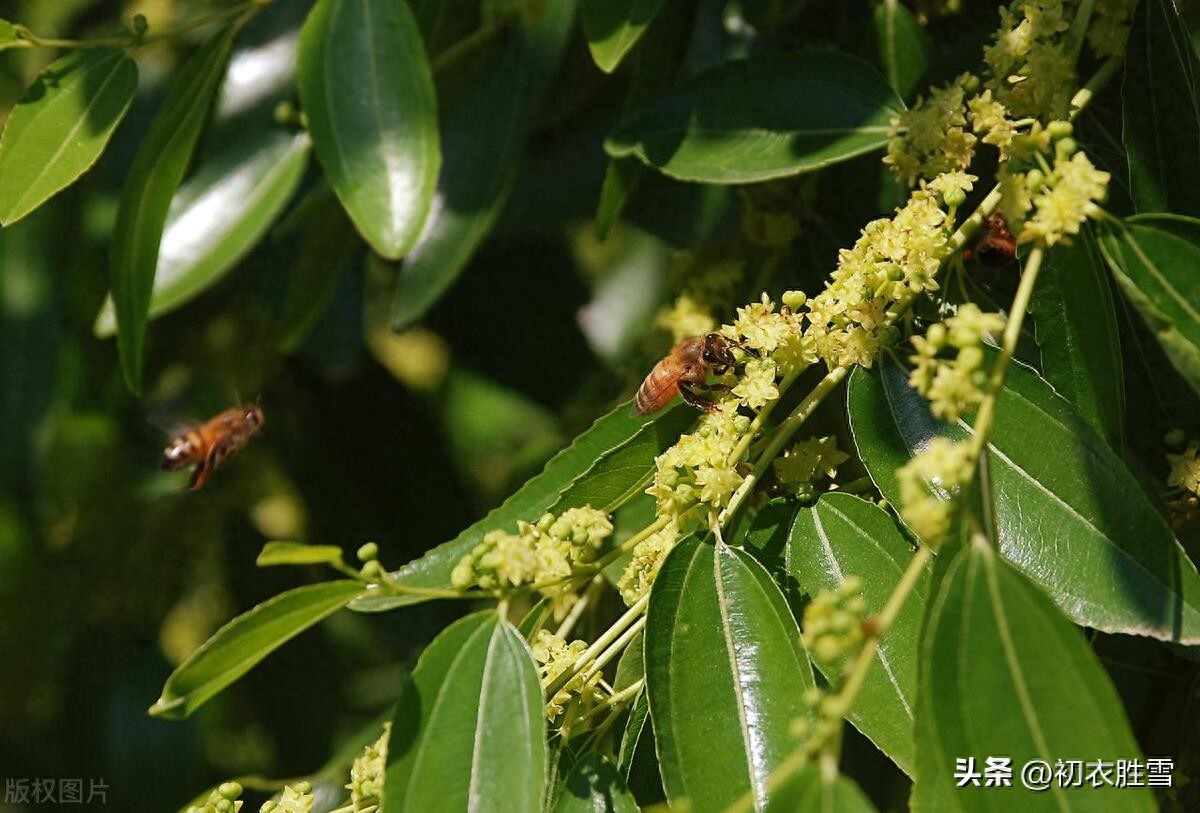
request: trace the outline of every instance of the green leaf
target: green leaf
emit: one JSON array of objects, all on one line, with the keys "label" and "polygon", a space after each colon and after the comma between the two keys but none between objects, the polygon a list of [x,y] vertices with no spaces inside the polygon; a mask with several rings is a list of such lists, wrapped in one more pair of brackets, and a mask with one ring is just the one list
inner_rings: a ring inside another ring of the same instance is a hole
[{"label": "green leaf", "polygon": [[286,642],[344,606],[363,590],[363,586],[355,581],[341,580],[296,588],[276,596],[234,619],[220,629],[169,676],[158,701],[149,710],[150,715],[182,720]]},{"label": "green leaf", "polygon": [[[833,590],[850,575],[860,577],[869,612],[880,613],[912,558],[911,544],[889,515],[874,504],[850,495],[833,492],[823,496],[814,506],[798,510],[791,528],[786,553],[786,570],[801,592],[813,595],[822,588]],[[879,651],[849,716],[852,723],[910,776],[914,771],[913,720],[917,683],[918,644],[929,580],[923,577],[901,610],[886,635],[880,640]]]},{"label": "green leaf", "polygon": [[[922,645],[917,718],[917,773],[911,809],[946,811],[1076,810],[1149,811],[1157,809],[1147,787],[1061,788],[1053,782],[1045,793],[1033,793],[1022,787],[1020,770],[1029,760],[1046,760],[1052,772],[1057,759],[1113,760],[1137,758],[1139,751],[1114,688],[1081,632],[1067,621],[1043,592],[1001,558],[983,539],[964,545],[949,562],[932,601]],[[981,773],[989,755],[1012,758],[1012,787],[955,787],[956,759],[972,758]]]},{"label": "green leaf", "polygon": [[767,804],[767,777],[797,746],[789,730],[794,719],[808,715],[802,696],[814,684],[797,625],[780,591],[765,570],[749,554],[723,544],[707,545],[693,535],[680,542],[667,558],[652,588],[645,637],[647,690],[664,785],[672,805],[689,801],[692,812],[721,811],[744,795],[752,792],[759,810]]},{"label": "green leaf", "polygon": [[[514,530],[518,520],[534,521],[547,511],[558,513],[568,508],[590,505],[610,513],[641,490],[652,468],[654,458],[672,444],[695,421],[696,411],[681,403],[655,417],[637,416],[627,401],[602,418],[546,464],[544,470],[486,516],[463,531],[454,539],[439,546],[399,569],[393,577],[404,586],[451,588],[450,575],[457,563],[480,542],[487,531],[500,528]],[[415,596],[367,596],[351,604],[351,609],[363,611],[382,611],[424,600]]]},{"label": "green leaf", "polygon": [[141,394],[144,344],[160,244],[172,199],[185,173],[239,26],[231,23],[210,38],[187,62],[177,76],[162,107],[140,147],[123,185],[111,247],[110,284],[118,324],[118,350],[126,383],[133,393]]},{"label": "green leaf", "polygon": [[[1001,553],[1044,588],[1074,622],[1104,631],[1144,635],[1184,643],[1200,643],[1200,578],[1163,518],[1121,460],[1068,403],[1030,369],[1014,361],[998,404],[989,444],[989,464]],[[939,433],[961,440],[972,433],[964,420],[951,427],[935,422],[925,401],[907,385],[907,372],[891,363],[872,373],[857,369],[851,377],[848,396],[851,428],[858,451],[876,485],[893,504],[900,504],[895,470]]]},{"label": "green leaf", "polygon": [[604,145],[613,157],[633,155],[663,173],[684,180],[721,184],[750,183],[812,171],[884,147],[889,137],[889,120],[904,107],[883,78],[866,63],[842,52],[830,52],[769,54],[742,61],[730,61],[649,102],[620,124]]},{"label": "green leaf", "polygon": [[302,29],[298,55],[298,88],[318,158],[328,180],[364,239],[383,257],[395,260],[405,255],[418,239],[431,210],[441,159],[433,78],[416,22],[406,0],[318,0]]},{"label": "green leaf", "polygon": [[1122,290],[1138,311],[1148,328],[1152,331],[1175,368],[1196,392],[1200,393],[1200,278],[1196,273],[1200,257],[1200,219],[1164,214],[1137,216],[1109,229],[1101,236],[1101,248]]},{"label": "green leaf", "polygon": [[554,813],[638,813],[639,807],[626,787],[624,781],[613,764],[597,752],[588,752],[576,762],[567,777],[554,808]]},{"label": "green leaf", "polygon": [[569,0],[547,4],[535,22],[517,24],[494,49],[482,49],[476,59],[464,68],[463,92],[449,96],[443,106],[441,136],[443,163],[437,183],[438,210],[431,216],[417,244],[409,252],[398,275],[391,317],[393,330],[401,331],[418,321],[451,286],[493,226],[512,187],[527,132],[555,72],[573,24],[575,3]]},{"label": "green leaf", "polygon": [[[254,248],[290,201],[302,179],[308,163],[310,143],[306,135],[264,130],[234,143],[233,147],[205,162],[173,195],[162,234],[147,317],[152,320],[175,310],[216,284]],[[118,328],[112,299],[102,306],[94,326],[95,336],[110,337]]]},{"label": "green leaf", "polygon": [[1135,13],[1124,62],[1125,68],[1122,90],[1122,141],[1128,156],[1131,192],[1137,212],[1171,211],[1180,214],[1200,216],[1200,110],[1196,84],[1197,60],[1191,37],[1172,0],[1141,0]]},{"label": "green leaf", "polygon": [[423,653],[397,703],[389,745],[382,808],[390,813],[423,813],[430,810],[483,812],[496,809],[497,800],[503,800],[503,807],[516,813],[540,811],[547,769],[546,732],[541,684],[530,651],[518,632],[493,611],[485,611],[462,618],[443,631]]},{"label": "green leaf", "polygon": [[[644,43],[633,58],[633,73],[622,107],[622,116],[628,116],[642,104],[671,87],[685,58],[695,21],[695,8],[691,2],[672,2],[654,22]],[[635,158],[609,159],[603,181],[595,219],[595,234],[601,239],[605,239],[619,219],[627,203],[640,184],[642,176],[647,170],[646,166]],[[608,4],[593,1],[591,5],[604,6]]]},{"label": "green leaf", "polygon": [[1122,448],[1124,435],[1125,384],[1116,312],[1103,261],[1090,226],[1085,228],[1073,245],[1059,245],[1046,254],[1031,304],[1043,373],[1055,390],[1073,404],[1083,418],[1118,450]]},{"label": "green leaf", "polygon": [[[72,51],[43,70],[9,115],[0,139],[0,223],[7,227],[20,220],[84,174],[97,161],[126,112],[136,92],[139,78],[136,63],[123,51],[109,49]],[[4,41],[4,31],[0,28],[0,44]]]},{"label": "green leaf", "polygon": [[634,762],[634,758],[644,735],[650,735],[649,703],[647,693],[644,688],[637,696],[630,708],[630,712],[624,728],[618,755],[618,768],[622,776],[628,781]]},{"label": "green leaf", "polygon": [[852,780],[840,774],[835,775],[831,780],[822,774],[821,765],[811,762],[774,793],[767,807],[767,813],[872,813],[875,809],[869,800]]},{"label": "green leaf", "polygon": [[897,0],[883,0],[875,5],[872,17],[872,25],[867,48],[872,63],[879,68],[892,88],[902,99],[909,99],[920,87],[922,79],[934,64],[935,57],[932,39],[910,11]]},{"label": "green leaf", "polygon": [[341,547],[330,545],[311,545],[302,543],[283,541],[272,541],[265,544],[256,560],[256,565],[260,567],[279,565],[332,564],[341,564],[343,559]]},{"label": "green leaf", "polygon": [[583,0],[581,7],[581,22],[593,59],[599,68],[606,73],[612,73],[646,31],[663,6],[663,0]]}]

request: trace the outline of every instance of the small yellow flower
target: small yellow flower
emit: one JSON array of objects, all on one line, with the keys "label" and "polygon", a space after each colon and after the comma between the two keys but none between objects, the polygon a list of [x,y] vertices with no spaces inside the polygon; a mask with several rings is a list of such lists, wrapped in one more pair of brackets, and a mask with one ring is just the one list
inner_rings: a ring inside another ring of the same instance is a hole
[{"label": "small yellow flower", "polygon": [[803,640],[807,649],[823,667],[831,667],[857,652],[864,640],[863,623],[867,609],[866,602],[862,595],[862,583],[859,578],[852,576],[845,579],[835,590],[821,589],[804,610],[803,623]]},{"label": "small yellow flower", "polygon": [[710,311],[691,295],[685,293],[679,296],[671,306],[661,309],[655,317],[655,325],[671,333],[673,341],[677,342],[685,338],[706,334],[715,330],[716,322]]},{"label": "small yellow flower", "polygon": [[968,442],[957,443],[945,437],[934,437],[924,449],[896,472],[900,490],[901,516],[926,544],[935,547],[943,542],[950,529],[955,509],[954,499],[962,485],[972,478],[974,464]]},{"label": "small yellow flower", "polygon": [[1192,443],[1181,453],[1177,455],[1168,454],[1167,458],[1172,468],[1167,480],[1168,485],[1174,487],[1180,487],[1194,494],[1200,495],[1200,458],[1197,454],[1198,449],[1197,444]]},{"label": "small yellow flower", "polygon": [[836,438],[832,436],[817,438],[809,438],[796,444],[773,462],[776,478],[783,485],[800,485],[813,484],[820,476],[831,480],[836,476],[838,466],[850,458],[838,449]]}]

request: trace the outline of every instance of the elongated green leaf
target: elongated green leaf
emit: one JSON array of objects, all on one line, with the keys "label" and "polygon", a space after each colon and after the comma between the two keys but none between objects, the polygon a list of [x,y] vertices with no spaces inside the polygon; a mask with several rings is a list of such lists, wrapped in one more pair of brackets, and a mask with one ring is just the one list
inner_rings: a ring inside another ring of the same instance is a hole
[{"label": "elongated green leaf", "polygon": [[767,808],[767,813],[870,813],[876,809],[854,782],[839,773],[831,779],[823,775],[820,765],[811,762],[774,794]]},{"label": "elongated green leaf", "polygon": [[[685,56],[695,20],[695,6],[689,2],[672,2],[655,20],[643,44],[633,57],[633,73],[622,107],[622,116],[628,116],[646,101],[670,88],[674,82]],[[626,204],[639,186],[643,174],[648,171],[645,165],[634,157],[609,159],[602,185],[595,221],[595,232],[600,239],[605,239],[621,216]],[[593,1],[592,5],[604,5]]]},{"label": "elongated green leaf", "polygon": [[[1200,642],[1200,577],[1165,522],[1121,460],[1068,403],[1030,369],[1014,362],[997,408],[989,446],[989,461],[1001,553],[1044,588],[1073,621],[1105,631],[1130,633],[1186,643]],[[851,428],[858,450],[874,482],[891,502],[900,504],[895,470],[939,433],[962,439],[971,433],[964,420],[950,427],[935,422],[922,398],[907,385],[907,373],[891,363],[872,373],[858,370],[850,377],[849,398]]]},{"label": "elongated green leaf", "polygon": [[581,7],[581,22],[594,61],[605,73],[611,73],[638,41],[657,15],[663,4],[663,0],[583,0]]},{"label": "elongated green leaf", "polygon": [[1195,391],[1200,393],[1200,277],[1196,273],[1200,257],[1200,220],[1172,215],[1149,215],[1130,218],[1124,227],[1113,227],[1101,237],[1101,247],[1123,292],[1134,305],[1176,369]]},{"label": "elongated green leaf", "polygon": [[[462,558],[481,542],[486,532],[498,528],[515,529],[517,520],[533,521],[547,511],[557,512],[586,504],[610,512],[640,490],[652,467],[654,458],[677,440],[679,435],[695,420],[696,412],[682,403],[653,418],[635,415],[627,401],[600,419],[569,446],[548,462],[544,470],[484,518],[464,530],[454,539],[431,550],[422,557],[406,565],[394,574],[396,581],[409,586],[450,588],[450,573]],[[353,610],[380,611],[421,601],[420,596],[386,597],[367,596],[351,605]]]},{"label": "elongated green leaf", "polygon": [[111,248],[110,284],[118,325],[118,349],[126,384],[135,395],[141,392],[145,335],[161,239],[171,202],[189,162],[238,28],[231,23],[210,38],[180,71],[158,115],[138,150],[122,191]]},{"label": "elongated green leaf", "polygon": [[[1052,777],[1056,760],[1112,761],[1136,759],[1139,753],[1115,691],[1080,631],[1066,620],[1045,594],[995,553],[985,541],[962,546],[947,567],[931,606],[923,640],[918,699],[917,777],[911,808],[916,811],[1025,811],[1155,811],[1152,795],[1146,787],[1092,787],[1089,781],[1076,788],[1064,788],[1051,781],[1043,794],[1024,789],[1020,771],[1031,760],[1045,760]],[[982,773],[988,757],[1010,757],[1013,771],[1010,787],[955,786],[956,759],[974,759],[975,771]]]},{"label": "elongated green leaf", "polygon": [[256,560],[257,566],[320,564],[341,564],[343,556],[341,548],[331,545],[311,545],[302,543],[281,541],[273,541],[265,544]]},{"label": "elongated green leaf", "polygon": [[607,152],[614,157],[633,155],[667,175],[685,180],[724,184],[754,182],[804,173],[878,149],[887,143],[890,119],[904,107],[884,80],[867,63],[844,53],[833,52],[772,54],[724,64],[648,103],[620,124],[605,144]]},{"label": "elongated green leaf", "polygon": [[651,722],[649,718],[649,704],[647,692],[643,689],[635,699],[631,707],[622,737],[618,755],[618,768],[624,778],[629,781],[636,753],[644,737],[648,740],[651,736]]},{"label": "elongated green leaf", "polygon": [[364,589],[358,582],[344,580],[300,587],[278,595],[230,621],[189,657],[168,679],[158,700],[148,711],[152,715],[175,719],[186,718],[212,697],[243,675],[281,645],[344,606]]},{"label": "elongated green leaf", "polygon": [[[879,613],[896,587],[913,554],[910,543],[885,511],[855,496],[833,492],[825,495],[812,507],[799,510],[791,527],[786,556],[787,573],[794,579],[800,591],[813,595],[821,588],[834,589],[849,576],[860,577],[869,612]],[[905,603],[886,635],[881,640],[876,658],[850,714],[850,721],[910,776],[914,772],[913,719],[917,679],[918,645],[928,585],[924,577]]]},{"label": "elongated green leaf", "polygon": [[555,813],[637,813],[639,807],[627,789],[623,780],[615,767],[598,752],[587,753],[575,763],[567,777],[553,809]]},{"label": "elongated green leaf", "polygon": [[[259,242],[294,195],[307,167],[311,142],[304,134],[293,135],[280,131],[265,131],[236,142],[232,148],[206,162],[180,187],[171,202],[161,240],[147,317],[151,320],[179,308],[218,282]],[[112,336],[118,327],[112,299],[106,301],[97,317],[93,332],[98,337]]]},{"label": "elongated green leaf", "polygon": [[128,108],[139,85],[136,63],[123,51],[108,49],[74,51],[50,65],[39,76],[11,112],[0,137],[0,223],[9,227],[80,177],[97,161]]},{"label": "elongated green leaf", "polygon": [[1132,197],[1138,212],[1170,211],[1200,217],[1200,99],[1196,83],[1197,59],[1191,38],[1173,0],[1141,0],[1136,11],[1127,47],[1122,94],[1122,140],[1128,156]]},{"label": "elongated green leaf", "polygon": [[318,0],[302,30],[298,56],[298,87],[318,157],[327,177],[362,236],[381,256],[395,260],[405,255],[418,239],[431,209],[441,159],[437,123],[437,107],[431,71],[416,22],[406,0]]},{"label": "elongated green leaf", "polygon": [[493,226],[512,186],[525,137],[543,98],[566,43],[574,16],[575,0],[560,0],[546,5],[535,21],[522,21],[493,49],[482,50],[477,59],[464,67],[464,91],[450,97],[443,106],[441,136],[443,164],[437,183],[438,210],[431,216],[417,244],[407,256],[398,276],[391,317],[392,327],[398,331],[414,324],[450,288]]},{"label": "elongated green leaf", "polygon": [[1125,385],[1119,335],[1113,298],[1094,236],[1088,226],[1072,246],[1057,246],[1046,255],[1031,304],[1036,320],[1036,337],[1045,378],[1116,449],[1122,448],[1124,435]]},{"label": "elongated green leaf", "polygon": [[462,618],[443,631],[422,655],[398,701],[390,737],[382,809],[395,813],[435,811],[485,813],[501,806],[516,813],[541,811],[547,765],[542,689],[532,656],[518,631],[490,610]]},{"label": "elongated green leaf", "polygon": [[764,808],[768,799],[767,779],[772,770],[790,754],[797,744],[788,730],[794,720],[807,714],[802,694],[813,685],[813,678],[795,621],[781,593],[765,570],[748,554],[722,544],[708,546],[692,535],[677,545],[663,566],[653,585],[645,634],[647,690],[665,789],[672,805],[688,800],[691,811],[721,811],[747,793],[753,793],[756,811]]},{"label": "elongated green leaf", "polygon": [[919,89],[922,79],[934,64],[934,51],[932,39],[910,11],[898,0],[883,0],[875,5],[872,17],[872,26],[868,48],[872,63],[882,71],[892,89],[903,99],[910,99],[913,93]]}]

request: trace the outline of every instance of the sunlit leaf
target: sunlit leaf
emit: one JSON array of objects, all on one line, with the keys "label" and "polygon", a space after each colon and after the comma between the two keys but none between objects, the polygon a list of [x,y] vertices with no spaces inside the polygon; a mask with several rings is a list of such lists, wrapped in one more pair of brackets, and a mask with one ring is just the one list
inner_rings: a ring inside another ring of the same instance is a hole
[{"label": "sunlit leaf", "polygon": [[[1150,811],[1157,809],[1148,787],[1095,787],[1085,781],[1072,788],[1051,781],[1042,794],[1022,787],[1021,770],[1030,760],[1044,760],[1052,773],[1058,760],[1079,759],[1089,762],[1138,759],[1140,753],[1113,687],[1080,630],[1070,623],[1039,588],[999,556],[987,542],[979,539],[962,547],[947,565],[932,601],[923,639],[917,714],[917,772],[912,807],[913,811],[1073,811],[1077,810]],[[974,759],[976,771],[982,773],[988,757],[1011,758],[1012,780],[1009,786],[955,785],[956,759]]]},{"label": "sunlit leaf", "polygon": [[1200,277],[1196,273],[1200,257],[1200,220],[1176,215],[1146,215],[1131,218],[1123,225],[1111,225],[1101,238],[1101,247],[1123,292],[1134,305],[1176,369],[1195,391],[1200,393]]},{"label": "sunlit leaf", "polygon": [[397,703],[390,739],[382,808],[393,813],[425,813],[432,810],[486,813],[495,809],[499,799],[504,809],[520,813],[540,812],[547,768],[546,731],[541,684],[531,653],[518,632],[493,611],[483,611],[459,620],[443,631],[423,653]]},{"label": "sunlit leaf", "polygon": [[[997,409],[989,440],[989,466],[1000,550],[1005,557],[1045,589],[1068,616],[1076,622],[1105,631],[1144,635],[1186,643],[1200,642],[1200,578],[1164,519],[1118,456],[1060,395],[1028,368],[1013,361]],[[925,401],[907,385],[907,372],[888,362],[872,373],[857,369],[851,377],[848,400],[854,441],[871,477],[890,502],[901,504],[895,471],[938,434],[965,439],[971,431],[963,419],[952,427],[935,422]]]},{"label": "sunlit leaf", "polygon": [[[786,571],[802,594],[814,595],[821,589],[835,590],[847,577],[859,577],[869,612],[879,613],[892,594],[912,556],[912,546],[888,514],[873,504],[850,495],[833,492],[823,496],[814,506],[799,510],[791,527],[785,557]],[[881,640],[877,655],[848,719],[910,776],[914,770],[913,721],[917,683],[918,644],[929,579],[922,578]]]},{"label": "sunlit leaf", "polygon": [[141,392],[144,345],[159,250],[171,202],[187,168],[239,26],[231,23],[214,35],[186,63],[173,82],[169,94],[140,147],[124,183],[112,239],[110,259],[110,285],[117,318],[119,355],[126,383],[134,394]]},{"label": "sunlit leaf", "polygon": [[406,0],[318,0],[304,26],[298,54],[298,88],[318,158],[328,179],[361,234],[377,253],[392,260],[404,256],[419,237],[430,212],[441,159],[433,78],[416,22]]},{"label": "sunlit leaf", "polygon": [[[44,69],[9,114],[0,141],[0,223],[9,227],[80,177],[97,161],[127,110],[138,88],[137,64],[123,51],[102,48],[71,52]],[[0,26],[0,50],[4,40],[4,30]]]},{"label": "sunlit leaf", "polygon": [[771,773],[797,746],[790,726],[808,713],[802,696],[814,681],[796,622],[776,584],[750,555],[720,543],[713,547],[692,535],[675,546],[656,578],[651,595],[645,641],[647,690],[665,790],[673,805],[687,800],[692,812],[721,811],[747,793],[753,794],[756,809],[763,809],[768,799],[767,781]]},{"label": "sunlit leaf", "polygon": [[581,4],[581,22],[594,61],[605,73],[612,73],[653,22],[665,0],[583,0]]},{"label": "sunlit leaf", "polygon": [[198,649],[169,677],[158,700],[148,711],[151,715],[174,719],[185,718],[289,640],[344,606],[364,589],[359,582],[344,580],[300,587],[278,595],[229,622]]},{"label": "sunlit leaf", "polygon": [[[151,320],[177,309],[219,282],[264,236],[291,199],[303,177],[311,150],[307,135],[272,130],[255,133],[203,163],[173,196],[162,234],[148,313]],[[111,336],[117,329],[115,310],[110,298],[98,313],[93,333],[99,337]]]},{"label": "sunlit leaf", "polygon": [[889,122],[904,106],[884,79],[865,62],[843,53],[831,51],[816,53],[774,53],[726,63],[645,104],[617,127],[606,143],[606,150],[614,157],[633,155],[665,174],[685,180],[722,184],[749,183],[811,171],[882,148],[889,138]]},{"label": "sunlit leaf", "polygon": [[819,764],[812,762],[807,765],[791,779],[776,791],[766,809],[766,813],[871,813],[876,809],[866,796],[852,780],[840,774],[829,777],[822,770]]},{"label": "sunlit leaf", "polygon": [[343,553],[340,547],[331,545],[313,545],[294,542],[273,541],[266,543],[256,559],[256,564],[261,567],[279,565],[329,564],[342,564]]}]

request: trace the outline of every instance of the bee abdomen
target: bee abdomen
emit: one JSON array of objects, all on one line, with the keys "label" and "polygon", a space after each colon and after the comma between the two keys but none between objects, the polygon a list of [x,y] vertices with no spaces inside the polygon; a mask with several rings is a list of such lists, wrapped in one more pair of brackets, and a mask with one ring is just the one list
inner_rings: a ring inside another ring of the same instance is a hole
[{"label": "bee abdomen", "polygon": [[197,452],[201,445],[201,441],[197,433],[193,431],[188,433],[175,441],[165,449],[160,464],[161,469],[166,471],[178,469],[196,462]]},{"label": "bee abdomen", "polygon": [[678,379],[665,369],[660,361],[651,371],[644,380],[638,390],[635,399],[635,407],[638,413],[643,415],[655,412],[663,408],[678,393]]}]

